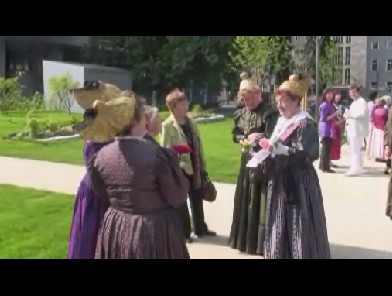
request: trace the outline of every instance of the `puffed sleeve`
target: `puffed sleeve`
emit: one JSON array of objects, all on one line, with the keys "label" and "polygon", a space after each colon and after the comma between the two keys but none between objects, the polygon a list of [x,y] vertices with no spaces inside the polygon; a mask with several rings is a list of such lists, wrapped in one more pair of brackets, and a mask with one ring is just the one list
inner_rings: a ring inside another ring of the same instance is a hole
[{"label": "puffed sleeve", "polygon": [[244,135],[243,130],[240,126],[240,121],[242,114],[242,110],[244,109],[239,109],[234,112],[234,126],[232,132],[232,138],[234,142],[234,143],[238,143],[243,139]]},{"label": "puffed sleeve", "polygon": [[97,159],[97,152],[95,155],[91,156],[89,160],[88,159],[87,169],[87,173],[93,190],[98,198],[104,199],[108,200],[108,198],[105,184],[99,172],[99,163]]},{"label": "puffed sleeve", "polygon": [[385,128],[387,136],[386,135],[387,144],[390,148],[391,150],[392,148],[392,107],[389,109],[387,123]]},{"label": "puffed sleeve", "polygon": [[328,122],[328,116],[331,115],[331,110],[330,105],[325,102],[324,102],[320,105],[319,110],[320,118],[320,122]]},{"label": "puffed sleeve", "polygon": [[189,191],[189,182],[182,170],[180,166],[178,157],[176,153],[170,149],[164,148],[160,148],[157,153],[156,167],[156,171],[158,182],[159,189],[163,197],[171,206],[176,207],[183,205],[187,198],[187,195]]},{"label": "puffed sleeve", "polygon": [[315,122],[311,119],[307,119],[302,121],[296,131],[292,141],[292,145],[288,148],[289,156],[294,159],[305,160],[309,162],[313,162],[319,158],[319,138]]}]

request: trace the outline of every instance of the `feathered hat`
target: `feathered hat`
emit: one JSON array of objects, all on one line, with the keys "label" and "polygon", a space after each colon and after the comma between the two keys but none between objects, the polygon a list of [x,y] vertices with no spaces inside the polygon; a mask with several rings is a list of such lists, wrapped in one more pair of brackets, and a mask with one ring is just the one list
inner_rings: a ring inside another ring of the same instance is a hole
[{"label": "feathered hat", "polygon": [[100,143],[110,141],[122,131],[126,127],[131,124],[131,122],[135,117],[137,101],[136,96],[122,96],[106,101],[97,100],[92,104],[92,108],[89,109],[89,114],[85,115],[84,121],[79,123],[74,126],[74,130],[78,132],[84,140],[89,140]]},{"label": "feathered hat", "polygon": [[240,84],[239,91],[259,91],[261,88],[258,86],[256,78],[253,76],[252,75],[250,72],[245,71],[243,72],[242,72],[240,76],[242,80]]},{"label": "feathered hat", "polygon": [[103,83],[103,82],[95,80],[96,81],[85,81],[84,86],[80,88],[76,88],[71,90],[73,93],[76,101],[84,110],[92,108],[94,102],[97,100],[104,102],[106,102],[112,99],[117,98],[121,96],[121,90],[117,87],[115,85]]},{"label": "feathered hat", "polygon": [[303,105],[303,103],[306,102],[306,97],[312,82],[311,79],[303,77],[301,74],[292,74],[287,81],[284,82],[277,88],[276,93],[284,91],[287,91],[294,95],[298,96],[298,97],[303,99],[301,101]]}]

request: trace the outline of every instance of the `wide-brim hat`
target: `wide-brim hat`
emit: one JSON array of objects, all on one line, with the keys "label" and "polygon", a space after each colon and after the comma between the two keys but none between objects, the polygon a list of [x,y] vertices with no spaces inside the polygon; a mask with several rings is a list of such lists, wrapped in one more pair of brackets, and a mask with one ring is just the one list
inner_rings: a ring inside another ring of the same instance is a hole
[{"label": "wide-brim hat", "polygon": [[92,108],[89,108],[87,115],[85,112],[85,117],[83,121],[74,125],[74,130],[78,132],[83,139],[101,143],[107,142],[113,139],[128,126],[130,125],[135,116],[137,101],[136,97],[121,96],[110,100],[106,102],[97,100],[93,103]]},{"label": "wide-brim hat", "polygon": [[117,86],[110,84],[104,83],[100,81],[94,80],[96,81],[85,81],[83,87],[79,88],[75,88],[70,91],[73,92],[75,100],[84,110],[92,108],[95,101],[107,102],[112,99],[117,98],[121,96],[121,90]]}]

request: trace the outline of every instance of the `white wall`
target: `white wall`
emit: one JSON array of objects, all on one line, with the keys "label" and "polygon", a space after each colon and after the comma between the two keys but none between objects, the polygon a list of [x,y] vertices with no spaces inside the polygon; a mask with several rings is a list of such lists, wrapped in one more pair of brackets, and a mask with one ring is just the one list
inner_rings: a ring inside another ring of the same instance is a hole
[{"label": "white wall", "polygon": [[[50,108],[50,104],[49,79],[54,76],[60,76],[69,73],[73,81],[78,81],[80,86],[82,86],[84,82],[84,68],[83,66],[68,64],[60,62],[50,61],[43,61],[43,74],[44,96],[45,104],[48,109]],[[70,110],[74,113],[83,113],[83,109],[75,102]]]}]

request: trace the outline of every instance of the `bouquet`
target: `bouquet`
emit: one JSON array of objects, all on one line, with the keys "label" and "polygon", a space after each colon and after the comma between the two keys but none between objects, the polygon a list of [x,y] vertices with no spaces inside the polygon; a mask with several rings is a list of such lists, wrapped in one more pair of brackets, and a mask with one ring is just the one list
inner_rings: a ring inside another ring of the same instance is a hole
[{"label": "bouquet", "polygon": [[249,143],[248,139],[244,139],[240,141],[241,151],[243,153],[245,153],[249,152],[250,146],[250,141]]},{"label": "bouquet", "polygon": [[187,144],[173,144],[172,146],[171,144],[171,149],[172,149],[180,155],[184,154],[188,154],[193,152],[193,149]]}]

